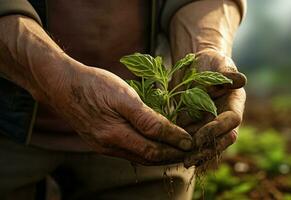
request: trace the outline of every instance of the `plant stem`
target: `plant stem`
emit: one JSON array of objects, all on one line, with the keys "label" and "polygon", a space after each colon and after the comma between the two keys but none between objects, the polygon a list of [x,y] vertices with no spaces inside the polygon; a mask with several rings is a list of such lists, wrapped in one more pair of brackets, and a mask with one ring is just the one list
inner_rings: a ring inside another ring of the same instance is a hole
[{"label": "plant stem", "polygon": [[174,111],[173,112],[172,114],[171,112],[171,117],[174,117],[175,115],[175,118],[178,113],[179,111],[180,113],[180,108],[182,105],[182,101],[180,98],[180,100],[177,106],[176,106]]},{"label": "plant stem", "polygon": [[170,98],[169,94],[166,94],[166,99],[167,107],[166,111],[168,116],[170,116],[171,110],[170,112],[171,109]]},{"label": "plant stem", "polygon": [[172,98],[177,95],[184,93],[186,91],[177,91],[179,92],[175,92],[171,94],[169,94],[169,98]]},{"label": "plant stem", "polygon": [[145,79],[144,81],[144,77],[142,77],[142,92],[143,98],[145,98],[145,94],[144,83]]},{"label": "plant stem", "polygon": [[178,112],[182,104],[182,99],[180,99],[178,104],[175,109],[177,112]]},{"label": "plant stem", "polygon": [[170,97],[172,94],[173,93],[180,87],[187,83],[188,82],[184,81],[180,83],[173,88],[169,93]]}]

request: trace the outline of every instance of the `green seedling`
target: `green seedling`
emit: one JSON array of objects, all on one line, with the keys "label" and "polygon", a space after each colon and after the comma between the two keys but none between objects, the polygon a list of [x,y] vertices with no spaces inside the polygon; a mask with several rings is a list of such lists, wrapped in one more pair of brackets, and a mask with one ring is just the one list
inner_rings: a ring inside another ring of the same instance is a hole
[{"label": "green seedling", "polygon": [[[120,62],[126,66],[133,74],[141,78],[141,81],[131,80],[127,81],[132,88],[138,93],[143,102],[153,109],[166,117],[175,124],[178,114],[183,111],[186,111],[191,118],[195,120],[202,118],[202,112],[208,112],[217,117],[217,109],[213,101],[207,93],[206,88],[208,86],[224,84],[232,84],[232,80],[222,75],[221,73],[209,71],[197,72],[197,61],[194,54],[188,54],[169,69],[164,66],[162,58],[158,56],[154,58],[151,55],[138,53],[133,53],[135,54],[125,56],[120,59]],[[187,67],[188,67],[184,76],[180,83],[170,89],[169,84],[172,78],[176,72]]]}]

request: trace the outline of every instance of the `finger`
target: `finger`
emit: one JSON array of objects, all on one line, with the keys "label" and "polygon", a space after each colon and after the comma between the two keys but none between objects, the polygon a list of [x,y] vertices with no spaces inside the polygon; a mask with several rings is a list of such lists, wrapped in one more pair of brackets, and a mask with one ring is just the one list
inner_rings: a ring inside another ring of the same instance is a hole
[{"label": "finger", "polygon": [[225,88],[230,89],[237,89],[245,86],[247,82],[247,78],[246,77],[243,73],[237,72],[222,72],[222,74],[233,81],[233,83],[231,84],[224,84]]},{"label": "finger", "polygon": [[198,167],[205,164],[207,162],[212,160],[222,153],[222,152],[235,142],[237,138],[237,133],[234,129],[227,134],[223,135],[221,138],[217,139],[215,147],[202,150],[201,152],[197,152],[194,154],[188,157],[184,160],[184,165],[187,169],[188,168],[194,165],[197,167]]},{"label": "finger", "polygon": [[131,162],[136,163],[143,165],[151,165],[151,164],[145,161],[145,160],[138,156],[132,153],[121,149],[115,148],[102,148],[104,149],[100,152],[104,155],[110,156],[113,157],[121,158],[127,160]]},{"label": "finger", "polygon": [[215,100],[215,104],[217,105],[218,113],[221,113],[227,111],[232,111],[237,114],[241,119],[243,115],[243,114],[246,97],[246,94],[244,89],[242,88],[238,89],[233,90],[222,97],[218,99]]},{"label": "finger", "polygon": [[225,86],[226,88],[235,89],[243,87],[246,83],[247,80],[245,75],[239,72],[235,64],[231,58],[226,56],[222,56],[221,59],[217,59],[216,61],[217,67],[217,72],[219,72],[221,73],[233,81],[233,83],[231,84],[225,84]]},{"label": "finger", "polygon": [[246,96],[244,89],[239,89],[234,90],[223,98],[219,99],[216,103],[218,105],[218,112],[222,114],[220,114],[212,121],[207,124],[197,131],[195,135],[195,145],[200,146],[208,142],[212,142],[215,138],[220,136],[224,133],[226,133],[238,127],[242,120],[243,113]]},{"label": "finger", "polygon": [[198,62],[200,67],[199,71],[214,71],[222,73],[224,75],[232,80],[234,82],[231,84],[226,84],[208,87],[208,91],[212,97],[218,97],[224,94],[230,89],[235,89],[243,87],[246,83],[247,81],[246,76],[238,71],[236,66],[232,59],[229,57],[219,53],[215,51],[213,52],[210,51],[204,55],[198,56],[199,57]]},{"label": "finger", "polygon": [[210,86],[206,88],[207,90],[207,91],[212,98],[216,98],[220,97],[224,95],[228,92],[233,89],[237,89],[245,86],[247,81],[246,77],[244,74],[237,72],[223,72],[221,73],[234,82],[231,84],[226,84]]},{"label": "finger", "polygon": [[147,166],[155,166],[162,165],[175,164],[179,162],[182,162],[182,158],[180,161],[175,162],[171,161],[167,161],[155,162],[148,161],[133,153],[122,149],[114,148],[103,148],[102,154],[104,155],[121,158],[129,161],[135,163]]},{"label": "finger", "polygon": [[[241,122],[243,113],[246,96],[244,89],[237,89],[233,90],[228,94],[219,99],[215,103],[218,108],[218,113],[221,113],[217,118],[213,119],[213,115],[207,114],[203,120],[198,122],[192,123],[186,126],[185,130],[189,133],[195,138],[201,137],[204,133],[206,137],[207,136],[211,136],[210,134],[213,133],[212,137],[221,135],[221,130],[227,132],[227,130],[231,130],[235,126]],[[225,122],[225,116],[228,112],[230,115]],[[198,141],[198,145],[202,142]],[[208,130],[210,133],[208,135]],[[218,126],[217,128],[214,126]],[[226,113],[225,112],[229,111]]]},{"label": "finger", "polygon": [[158,141],[163,142],[186,151],[192,149],[192,139],[190,135],[183,129],[175,125],[163,116],[142,103],[134,103],[129,105],[128,112],[123,113],[125,116],[138,131],[146,137]]},{"label": "finger", "polygon": [[140,135],[137,131],[132,128],[130,124],[125,124],[114,124],[114,128],[115,126],[117,131],[111,130],[111,138],[108,139],[111,141],[103,141],[103,144],[110,144],[110,147],[117,148],[129,153],[130,156],[134,155],[138,158],[144,163],[155,164],[162,164],[177,163],[182,161],[186,155],[186,153],[182,151],[176,149],[168,145],[152,141]]},{"label": "finger", "polygon": [[228,111],[221,113],[215,120],[210,122],[197,131],[195,135],[195,143],[196,147],[200,147],[206,143],[212,143],[216,138],[229,131],[237,127],[241,122],[241,118],[235,113],[231,111]]},{"label": "finger", "polygon": [[214,120],[215,116],[209,113],[205,112],[203,114],[203,118],[199,121],[193,122],[193,120],[191,120],[191,123],[188,123],[184,125],[185,129],[192,137],[195,136],[195,135],[199,129],[208,123]]}]

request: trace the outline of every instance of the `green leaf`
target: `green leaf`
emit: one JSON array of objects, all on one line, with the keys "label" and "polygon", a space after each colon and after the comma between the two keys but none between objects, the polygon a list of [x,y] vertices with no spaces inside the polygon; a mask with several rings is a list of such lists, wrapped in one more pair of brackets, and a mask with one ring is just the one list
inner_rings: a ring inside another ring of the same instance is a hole
[{"label": "green leaf", "polygon": [[176,62],[176,63],[172,68],[170,72],[170,75],[173,75],[173,73],[180,69],[182,69],[184,67],[191,65],[192,63],[195,59],[195,54],[190,54],[192,53],[188,54],[183,58]]},{"label": "green leaf", "polygon": [[163,60],[162,62],[162,57],[158,56],[155,58],[155,62],[157,63],[157,66],[162,66]]},{"label": "green leaf", "polygon": [[221,84],[225,84],[227,83],[232,84],[232,80],[226,77],[220,73],[218,72],[207,71],[199,72],[199,74],[196,70],[192,70],[184,76],[184,79],[185,83],[191,82],[194,81],[199,84],[205,86],[217,85]]},{"label": "green leaf", "polygon": [[163,115],[165,115],[165,113],[163,111],[164,106],[166,101],[165,92],[160,89],[154,89],[153,86],[154,86],[153,83],[155,83],[151,80],[144,80],[143,83],[135,80],[127,80],[127,82],[138,94],[141,98],[143,102],[156,111]]},{"label": "green leaf", "polygon": [[158,88],[159,89],[152,89],[145,98],[144,102],[150,107],[161,114],[165,115],[163,108],[164,108],[166,103],[166,99],[165,92]]},{"label": "green leaf", "polygon": [[141,98],[142,99],[144,99],[144,95],[142,91],[142,86],[140,82],[135,80],[127,80],[126,82],[136,91]]},{"label": "green leaf", "polygon": [[141,77],[154,80],[163,84],[165,83],[165,79],[167,82],[167,72],[165,68],[162,64],[162,58],[160,57],[153,58],[153,57],[147,54],[144,54],[136,53],[134,54],[125,56],[120,59],[120,62],[126,66],[132,73],[139,77]]},{"label": "green leaf", "polygon": [[195,77],[197,74],[198,73],[196,69],[194,68],[191,69],[187,72],[186,73],[184,76],[183,81],[184,84],[190,83],[190,82],[194,81]]},{"label": "green leaf", "polygon": [[202,85],[214,85],[225,84],[227,83],[232,84],[233,81],[230,79],[221,74],[222,73],[209,71],[205,71],[203,72],[197,73],[195,77],[194,81]]},{"label": "green leaf", "polygon": [[192,119],[192,120],[196,121],[197,120],[201,120],[202,118],[202,114],[200,110],[199,110],[191,109],[193,110],[188,110],[188,114]]},{"label": "green leaf", "polygon": [[143,89],[144,93],[144,97],[149,96],[147,95],[151,93],[154,86],[154,81],[149,79],[145,80],[144,80],[143,86],[144,90]]},{"label": "green leaf", "polygon": [[154,81],[150,80],[145,80],[143,83],[135,80],[127,80],[127,83],[136,91],[143,101],[144,101],[147,96],[151,93],[152,93],[153,88],[154,84],[153,86]]},{"label": "green leaf", "polygon": [[209,112],[213,114],[215,116],[217,116],[217,109],[214,103],[208,94],[203,90],[197,87],[194,88],[190,89],[189,89],[184,92],[181,96],[183,102],[187,107],[188,110],[197,110]]}]

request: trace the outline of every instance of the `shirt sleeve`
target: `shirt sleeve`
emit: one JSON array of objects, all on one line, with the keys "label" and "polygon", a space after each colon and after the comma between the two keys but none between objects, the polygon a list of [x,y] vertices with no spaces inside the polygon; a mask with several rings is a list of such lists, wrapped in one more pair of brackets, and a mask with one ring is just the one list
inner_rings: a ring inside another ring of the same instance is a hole
[{"label": "shirt sleeve", "polygon": [[[168,32],[168,30],[170,22],[171,19],[178,10],[182,7],[188,4],[199,0],[167,0],[164,5],[162,11],[160,18],[160,20],[161,26],[163,31]],[[241,19],[245,18],[247,5],[247,0],[231,0],[234,1],[238,6],[242,17]]]},{"label": "shirt sleeve", "polygon": [[41,26],[42,24],[41,19],[35,10],[30,3],[26,0],[0,0],[0,17],[3,16],[17,14],[26,16],[31,18],[38,22]]}]

